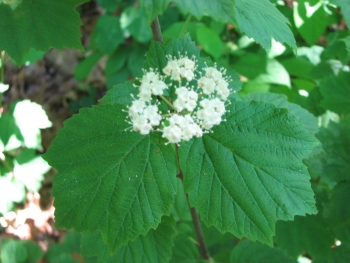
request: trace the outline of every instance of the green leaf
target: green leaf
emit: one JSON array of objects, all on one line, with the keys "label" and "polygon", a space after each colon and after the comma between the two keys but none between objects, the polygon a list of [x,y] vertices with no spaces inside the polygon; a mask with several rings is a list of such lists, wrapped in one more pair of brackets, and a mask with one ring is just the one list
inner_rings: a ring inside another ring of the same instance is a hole
[{"label": "green leaf", "polygon": [[317,143],[315,139],[306,131],[293,115],[288,114],[286,109],[277,109],[273,105],[262,102],[242,102],[236,101],[227,107],[226,121],[213,129],[213,133],[206,134],[201,138],[184,143],[179,148],[180,163],[184,176],[184,187],[189,196],[190,205],[198,209],[202,220],[207,226],[214,225],[222,232],[230,232],[239,238],[244,236],[253,240],[257,240],[271,245],[275,227],[275,221],[280,220],[292,220],[295,215],[302,215],[316,212],[315,202],[309,181],[310,177],[301,159],[306,156]]},{"label": "green leaf", "polygon": [[202,47],[204,51],[211,55],[216,59],[218,59],[222,54],[223,45],[221,40],[220,38],[215,31],[205,26],[200,26],[202,27],[197,27],[196,34],[198,42]]},{"label": "green leaf", "polygon": [[[8,84],[0,83],[0,93],[4,93],[5,92],[9,89],[9,85]],[[3,66],[1,64],[0,62],[0,66]]]},{"label": "green leaf", "polygon": [[86,2],[86,0],[66,0],[58,1],[36,0],[35,2],[24,0],[18,0],[16,6],[11,6],[4,3],[0,3],[0,35],[5,37],[0,38],[0,50],[5,50],[19,66],[25,62],[25,58],[28,54],[31,48],[38,50],[47,52],[52,47],[59,49],[68,48],[83,49],[80,40],[81,35],[79,27],[81,23],[78,12],[74,9],[76,5]]},{"label": "green leaf", "polygon": [[141,235],[134,240],[129,242],[125,245],[119,247],[111,256],[103,240],[100,232],[90,233],[84,233],[82,239],[82,254],[88,256],[98,256],[98,263],[143,263],[147,262],[151,263],[156,262],[168,262],[171,256],[171,252],[173,245],[173,236],[175,235],[174,224],[174,220],[168,217],[163,217],[162,221],[156,229],[151,229],[145,236]]},{"label": "green leaf", "polygon": [[80,243],[81,235],[76,233],[75,231],[71,231],[73,232],[68,232],[65,238],[63,243],[57,243],[51,246],[50,247],[45,256],[46,261],[50,262],[50,263],[54,262],[61,263],[71,262],[76,263],[78,262],[72,258],[72,254],[75,253],[79,253],[80,251]]},{"label": "green leaf", "polygon": [[3,263],[24,263],[27,257],[27,252],[26,248],[21,241],[17,240],[9,239],[3,239],[1,243],[0,258]]},{"label": "green leaf", "polygon": [[279,262],[288,263],[295,263],[296,261],[292,258],[287,255],[286,252],[279,248],[272,248],[266,245],[262,244],[258,242],[254,242],[247,240],[243,241],[240,241],[236,247],[232,251],[230,259],[230,263],[247,263],[245,262],[254,263],[268,262],[271,263],[281,263]]},{"label": "green leaf", "polygon": [[5,177],[0,177],[0,214],[5,214],[10,211],[14,209],[14,202],[18,203],[25,202],[26,190],[23,184],[19,181],[15,179],[11,180],[11,178],[12,174],[10,174]]},{"label": "green leaf", "polygon": [[340,7],[345,20],[348,27],[349,29],[350,27],[350,6],[348,0],[331,0],[330,2]]},{"label": "green leaf", "polygon": [[146,60],[143,67],[147,70],[151,68],[156,69],[162,69],[166,66],[168,61],[165,55],[169,55],[177,57],[181,54],[185,54],[189,57],[195,56],[196,58],[200,58],[200,53],[195,44],[190,37],[188,33],[182,37],[177,39],[173,39],[168,42],[164,45],[156,41],[152,41],[149,51],[146,54]]},{"label": "green leaf", "polygon": [[15,149],[20,147],[24,139],[19,128],[18,127],[16,123],[16,121],[13,115],[5,113],[6,114],[1,115],[0,120],[0,141],[4,148],[0,147],[1,152],[3,150],[7,151]]},{"label": "green leaf", "polygon": [[152,32],[150,27],[147,22],[147,17],[145,9],[132,7],[128,7],[130,8],[125,9],[122,14],[120,20],[121,24],[121,28],[128,31],[138,42],[145,43],[149,42],[152,38]]},{"label": "green leaf", "polygon": [[294,8],[294,18],[295,24],[299,32],[309,45],[314,45],[326,29],[327,25],[327,14],[324,9],[323,5],[323,1],[313,1],[313,3],[308,0],[299,0],[298,3],[297,8]]},{"label": "green leaf", "polygon": [[276,234],[275,241],[278,247],[282,248],[291,256],[296,259],[303,251],[315,258],[326,259],[330,257],[331,251],[331,247],[334,243],[334,238],[333,234],[325,222],[321,215],[309,215],[305,217],[295,217],[294,221],[286,222],[279,221],[276,225]]},{"label": "green leaf", "polygon": [[286,108],[291,113],[298,117],[300,122],[302,123],[305,129],[309,131],[309,133],[313,135],[317,133],[319,129],[318,126],[318,122],[317,118],[310,113],[299,105],[288,102],[286,96],[281,94],[267,93],[254,93],[242,98],[244,99],[242,100],[249,101],[253,100],[258,101],[262,101],[274,104],[278,108]]},{"label": "green leaf", "polygon": [[41,142],[41,134],[40,129],[50,128],[52,124],[49,120],[46,114],[41,105],[35,103],[28,100],[22,100],[24,101],[17,102],[11,105],[13,115],[16,121],[16,123],[23,137],[23,142],[25,147],[29,148],[42,149]]},{"label": "green leaf", "polygon": [[188,203],[185,192],[184,191],[182,180],[179,178],[177,178],[177,195],[175,196],[175,200],[174,205],[172,210],[172,214],[175,220],[178,221],[192,221],[192,219],[188,205]]},{"label": "green leaf", "polygon": [[147,15],[148,24],[150,24],[155,17],[163,13],[167,7],[170,1],[171,0],[139,0],[139,2],[140,6],[144,9]]},{"label": "green leaf", "polygon": [[248,1],[242,0],[236,0],[236,6],[235,15],[237,18],[237,23],[240,30],[247,34],[247,36],[253,38],[258,43],[268,52],[271,48],[271,44],[272,38],[281,43],[285,43],[295,50],[297,49],[294,37],[288,26],[289,22],[287,18],[283,16],[271,2],[267,0],[252,0]]},{"label": "green leaf", "polygon": [[79,62],[75,69],[74,74],[74,78],[78,80],[83,80],[87,78],[91,71],[104,54],[101,52],[96,52],[86,57],[83,61]]},{"label": "green leaf", "polygon": [[110,13],[114,13],[116,9],[122,0],[98,0],[98,3]]},{"label": "green leaf", "polygon": [[199,20],[200,20],[202,16],[209,16],[216,20],[221,21],[225,23],[229,23],[236,24],[235,14],[234,16],[236,0],[219,0],[215,1],[201,0],[192,1],[182,0],[173,0],[172,2],[176,3],[180,10],[184,13],[190,13],[194,16]]},{"label": "green leaf", "polygon": [[128,50],[123,47],[119,47],[109,58],[107,61],[105,71],[106,76],[109,76],[115,73],[116,73],[122,69],[126,62],[127,58],[129,54]]},{"label": "green leaf", "polygon": [[34,192],[38,192],[41,187],[41,182],[44,178],[44,174],[49,171],[51,167],[39,156],[35,154],[35,149],[26,149],[21,152],[16,159],[15,163],[14,172],[16,178],[20,181],[26,186],[27,190]]},{"label": "green leaf", "polygon": [[350,224],[350,208],[347,203],[347,199],[348,201],[350,197],[350,182],[348,181],[346,182],[341,182],[339,183],[334,187],[332,195],[330,201],[325,207],[325,211],[324,213],[326,218],[327,218],[332,222],[335,227],[339,227],[343,225],[347,225]]},{"label": "green leaf", "polygon": [[198,248],[191,237],[182,232],[178,233],[180,234],[177,234],[174,240],[174,246],[172,252],[172,257],[169,263],[204,263],[208,261],[201,260],[200,257]]},{"label": "green leaf", "polygon": [[119,17],[106,14],[98,19],[96,26],[91,37],[91,42],[89,48],[94,49],[106,54],[111,54],[117,49],[120,44],[124,42],[124,37],[123,32],[121,28],[121,23]]},{"label": "green leaf", "polygon": [[246,76],[250,80],[258,81],[258,82],[278,84],[284,85],[291,88],[290,77],[286,69],[277,60],[273,59],[269,59],[264,56],[251,53],[245,53],[234,65],[234,69],[242,75]]},{"label": "green leaf", "polygon": [[28,240],[23,240],[25,241],[21,241],[24,246],[26,249],[27,253],[27,257],[24,263],[36,263],[42,258],[43,254],[43,252],[39,245],[33,242]]},{"label": "green leaf", "polygon": [[317,137],[322,143],[322,145],[325,151],[323,166],[324,171],[322,177],[329,179],[333,181],[338,182],[345,180],[350,180],[349,170],[350,168],[350,163],[349,159],[350,153],[350,125],[346,125],[341,123],[338,124],[331,121],[327,128],[321,128],[319,134],[318,132]]},{"label": "green leaf", "polygon": [[165,146],[165,142],[158,133],[145,136],[124,130],[130,126],[127,122],[126,107],[118,104],[113,105],[101,105],[88,109],[82,109],[79,114],[66,121],[64,129],[60,130],[48,152],[43,157],[54,167],[59,171],[54,180],[53,194],[55,198],[55,215],[56,225],[60,227],[74,228],[78,231],[93,231],[100,230],[110,252],[132,240],[141,234],[146,234],[150,228],[155,228],[160,222],[162,216],[170,214],[173,201],[173,196],[176,192],[176,169],[175,165],[176,161],[174,151],[170,145]]},{"label": "green leaf", "polygon": [[341,71],[338,76],[330,76],[325,78],[321,80],[320,86],[320,90],[324,98],[321,103],[324,107],[333,111],[339,114],[346,114],[350,113],[350,73]]},{"label": "green leaf", "polygon": [[106,95],[99,101],[108,104],[116,104],[129,105],[133,102],[132,94],[135,98],[138,93],[138,91],[137,87],[133,87],[133,82],[128,82],[121,83],[116,85],[106,93]]}]

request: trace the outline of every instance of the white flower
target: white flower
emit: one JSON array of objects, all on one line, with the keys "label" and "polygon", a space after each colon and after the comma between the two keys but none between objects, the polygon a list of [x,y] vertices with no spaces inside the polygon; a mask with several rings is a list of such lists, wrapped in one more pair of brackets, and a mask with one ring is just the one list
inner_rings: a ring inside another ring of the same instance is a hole
[{"label": "white flower", "polygon": [[162,95],[164,90],[168,88],[168,87],[164,81],[160,78],[159,74],[156,73],[152,71],[148,72],[147,71],[143,77],[142,76],[141,83],[139,89],[139,93],[138,95],[140,99],[146,101],[150,101],[151,99],[151,95]]},{"label": "white flower", "polygon": [[134,100],[129,108],[128,113],[129,111],[129,116],[132,118],[136,118],[140,113],[141,115],[143,111],[146,106],[145,102],[141,100]]},{"label": "white flower", "polygon": [[141,131],[139,132],[143,135],[149,134],[152,128],[151,124],[149,123],[147,118],[143,115],[140,115],[133,119],[132,124],[133,122],[133,127],[134,131]]},{"label": "white flower", "polygon": [[213,80],[217,80],[222,78],[222,73],[215,68],[213,67],[209,67],[204,69],[206,72],[206,76],[212,78]]},{"label": "white flower", "polygon": [[226,75],[226,71],[223,69],[218,70],[216,66],[203,68],[197,75],[196,61],[185,56],[181,57],[177,59],[168,55],[168,63],[161,71],[172,80],[179,81],[179,86],[175,87],[176,100],[172,101],[173,97],[167,98],[160,96],[171,109],[167,112],[166,117],[161,115],[158,106],[161,104],[153,101],[160,98],[152,97],[162,95],[168,87],[161,75],[152,69],[148,72],[144,71],[144,75],[140,81],[138,98],[134,100],[128,108],[128,115],[133,126],[133,130],[145,135],[150,133],[157,126],[161,126],[157,130],[162,132],[162,137],[166,138],[169,143],[174,143],[178,144],[182,141],[188,141],[195,137],[201,137],[205,133],[211,130],[214,125],[219,125],[222,121],[222,116],[226,113],[225,103],[230,93],[229,84],[230,80]]},{"label": "white flower", "polygon": [[184,109],[186,109],[191,112],[192,112],[197,105],[198,93],[194,92],[193,90],[189,90],[185,87],[178,87],[175,92],[177,96],[177,98],[174,102],[174,107],[180,112]]},{"label": "white flower", "polygon": [[181,141],[182,131],[177,125],[171,125],[163,128],[163,133],[162,137],[168,139],[169,142],[172,143],[178,143]]},{"label": "white flower", "polygon": [[197,117],[200,123],[200,126],[204,128],[205,130],[209,130],[215,125],[216,125],[220,124],[222,120],[221,118],[222,116],[225,112],[225,108],[224,104],[220,99],[216,98],[212,99],[203,99],[200,103],[201,108],[197,112]]},{"label": "white flower", "polygon": [[191,81],[195,76],[194,72],[195,70],[195,62],[190,59],[187,57],[183,57],[179,59],[173,59],[173,58],[169,56],[168,58],[169,60],[166,66],[163,70],[163,73],[168,76],[170,76],[171,80],[180,81],[181,81],[181,78],[186,78],[187,81]]},{"label": "white flower", "polygon": [[214,92],[215,87],[216,83],[215,82],[212,78],[207,77],[203,76],[205,77],[201,77],[198,81],[198,87],[202,88],[204,94],[210,95],[210,94]]}]

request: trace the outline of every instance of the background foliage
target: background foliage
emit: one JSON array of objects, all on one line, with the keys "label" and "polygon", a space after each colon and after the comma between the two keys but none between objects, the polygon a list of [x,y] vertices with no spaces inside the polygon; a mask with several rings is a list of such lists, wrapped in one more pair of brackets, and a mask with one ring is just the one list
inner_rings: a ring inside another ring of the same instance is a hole
[{"label": "background foliage", "polygon": [[[145,0],[141,1],[99,0],[100,14],[85,49],[84,57],[75,68],[74,78],[88,87],[78,99],[69,104],[72,111],[98,103],[96,88],[89,78],[91,73],[102,61],[106,89],[110,91],[103,100],[106,105],[99,111],[109,111],[116,107],[111,100],[117,94],[121,100],[128,96],[117,92],[112,86],[142,75],[142,64],[150,66],[149,58],[144,54],[156,46],[151,44],[152,34],[149,25],[158,14],[164,37],[179,37],[190,12],[187,28],[189,35],[200,49],[202,58],[208,56],[214,61],[239,73],[243,85],[239,93],[242,99],[241,105],[251,105],[252,109],[258,105],[248,103],[253,100],[267,102],[284,109],[297,117],[310,136],[315,134],[320,143],[304,160],[310,174],[318,211],[317,215],[296,216],[293,221],[278,221],[272,247],[247,240],[241,240],[229,233],[222,235],[213,227],[202,225],[211,255],[215,262],[295,262],[310,259],[314,262],[350,262],[350,210],[348,204],[350,189],[350,118],[350,75],[349,71],[350,51],[350,10],[347,0],[313,0],[285,1],[252,0],[188,1],[159,1]],[[109,253],[99,232],[80,235],[74,232],[68,234],[64,242],[51,246],[44,256],[40,248],[34,242],[9,239],[2,239],[0,259],[2,263],[13,262],[36,262],[42,257],[48,262],[78,262],[73,253],[83,254],[87,262],[203,262],[196,246],[196,239],[181,182],[177,179],[164,185],[164,192],[157,198],[164,202],[169,202],[169,189],[178,189],[170,218],[163,218],[156,232],[152,230],[124,244],[113,254]],[[39,156],[42,151],[40,129],[49,128],[51,124],[41,106],[26,99],[5,104],[0,120],[0,214],[4,215],[25,201],[26,191],[38,192],[49,165]],[[83,7],[73,8],[85,1],[60,1],[55,4],[45,1],[37,1],[34,7],[27,1],[2,1],[0,7],[0,26],[0,36],[12,36],[0,38],[0,49],[7,52],[14,64],[33,63],[52,47],[82,49],[78,27],[81,23],[79,15]],[[73,139],[81,137],[82,131],[67,128],[66,143],[61,145],[67,149]],[[75,188],[75,179],[72,175],[69,180],[57,186],[57,193],[62,189],[68,191]],[[87,197],[96,194],[101,202],[105,200],[106,189],[93,188],[95,192],[89,190]],[[140,147],[150,147],[156,136],[147,141],[142,140],[136,133],[134,140],[142,142]],[[200,194],[186,188],[194,202],[203,203]],[[96,141],[88,150],[97,151],[103,142]],[[210,222],[211,211],[203,211],[203,221]],[[87,206],[81,205],[80,218],[89,212]],[[95,224],[93,213],[85,224]],[[5,97],[9,92],[3,84],[0,88]],[[153,254],[145,247],[150,244],[155,244]],[[256,144],[254,151],[262,151],[263,145]],[[166,160],[173,160],[174,156],[164,154]],[[80,116],[93,112],[82,109]],[[70,204],[62,202],[54,205],[63,207]],[[185,144],[181,151],[185,156],[187,149]],[[92,122],[107,114],[100,113]],[[168,153],[165,146],[159,152]],[[83,169],[95,169],[92,164]],[[6,67],[4,58],[0,67]],[[82,224],[77,230],[86,230]],[[175,175],[176,167],[169,170]],[[114,126],[102,128],[114,130]],[[65,125],[69,126],[72,120],[68,120]],[[66,154],[60,158],[71,158]],[[93,187],[86,183],[86,189]],[[149,222],[150,227],[157,224]]]}]

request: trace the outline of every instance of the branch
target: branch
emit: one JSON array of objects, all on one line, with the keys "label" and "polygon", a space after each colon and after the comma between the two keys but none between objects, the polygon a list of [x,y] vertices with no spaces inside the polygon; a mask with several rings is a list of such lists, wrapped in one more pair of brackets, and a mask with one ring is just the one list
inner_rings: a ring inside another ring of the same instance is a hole
[{"label": "branch", "polygon": [[190,206],[190,205],[187,193],[186,195],[188,204],[191,214],[192,219],[194,224],[195,229],[199,244],[199,248],[202,259],[206,260],[210,260],[210,255],[208,250],[206,244],[202,229],[200,223],[199,217],[197,212],[195,208]]},{"label": "branch", "polygon": [[158,18],[157,16],[152,22],[151,25],[152,32],[154,40],[159,42],[163,44],[163,39],[161,30]]},{"label": "branch", "polygon": [[[198,244],[200,252],[202,259],[206,260],[210,260],[210,255],[208,250],[207,247],[202,229],[200,223],[199,217],[197,212],[195,208],[190,206],[188,195],[186,192],[186,197],[187,201],[190,211],[192,219],[195,229],[198,241],[199,244]],[[178,177],[183,181],[183,174],[181,170],[179,162],[178,149],[178,145],[175,145],[176,154],[179,171],[179,173]]]}]

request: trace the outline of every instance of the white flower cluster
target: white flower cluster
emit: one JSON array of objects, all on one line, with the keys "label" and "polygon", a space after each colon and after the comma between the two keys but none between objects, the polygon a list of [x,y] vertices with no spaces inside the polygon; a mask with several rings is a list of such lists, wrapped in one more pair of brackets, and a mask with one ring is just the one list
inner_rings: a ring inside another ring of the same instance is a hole
[{"label": "white flower cluster", "polygon": [[[226,70],[222,69],[218,70],[216,66],[212,67],[205,67],[202,72],[198,72],[195,59],[191,59],[186,56],[178,59],[169,56],[167,66],[161,70],[166,75],[163,76],[153,70],[146,72],[140,81],[139,90],[137,97],[128,108],[128,114],[134,131],[138,131],[142,134],[147,134],[154,130],[162,132],[162,136],[167,139],[170,143],[179,143],[182,141],[188,141],[194,137],[201,137],[203,133],[210,132],[213,126],[221,123],[222,117],[225,113],[225,103],[230,93],[229,84],[230,80],[226,75]],[[166,84],[165,79],[176,82],[175,89],[176,99],[172,101],[163,96],[165,90],[169,89],[170,84]],[[159,104],[158,98],[164,101],[170,108],[168,112],[162,114],[158,108]]]}]

